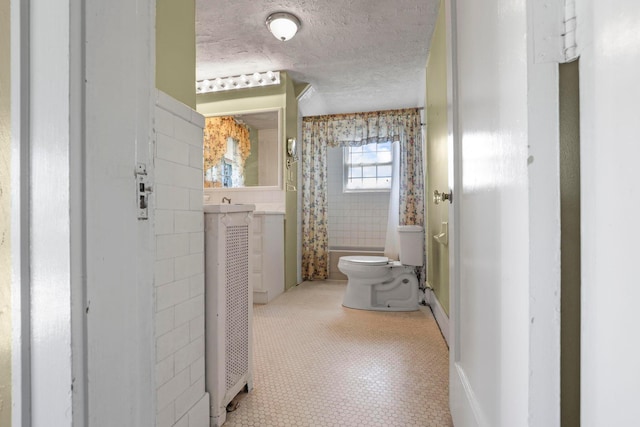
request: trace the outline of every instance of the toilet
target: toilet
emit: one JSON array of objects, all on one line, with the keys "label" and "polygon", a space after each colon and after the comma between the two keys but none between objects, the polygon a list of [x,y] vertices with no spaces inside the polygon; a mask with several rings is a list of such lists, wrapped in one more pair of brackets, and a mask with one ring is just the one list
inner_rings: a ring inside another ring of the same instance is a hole
[{"label": "toilet", "polygon": [[416,275],[416,267],[423,265],[424,234],[421,226],[410,225],[398,227],[400,248],[399,261],[391,260],[387,257],[377,256],[347,256],[339,258],[338,269],[349,278],[343,302],[343,306],[356,309],[386,311],[413,311],[418,310],[418,281]]}]

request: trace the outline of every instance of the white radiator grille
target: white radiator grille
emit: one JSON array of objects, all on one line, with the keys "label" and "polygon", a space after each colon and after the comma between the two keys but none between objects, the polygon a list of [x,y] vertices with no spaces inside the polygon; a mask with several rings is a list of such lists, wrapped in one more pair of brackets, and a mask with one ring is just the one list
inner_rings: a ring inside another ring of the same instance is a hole
[{"label": "white radiator grille", "polygon": [[226,245],[227,254],[226,261],[226,283],[225,296],[226,303],[225,358],[226,390],[228,391],[237,384],[247,372],[249,368],[249,333],[248,316],[249,304],[248,237],[248,226],[227,226]]}]

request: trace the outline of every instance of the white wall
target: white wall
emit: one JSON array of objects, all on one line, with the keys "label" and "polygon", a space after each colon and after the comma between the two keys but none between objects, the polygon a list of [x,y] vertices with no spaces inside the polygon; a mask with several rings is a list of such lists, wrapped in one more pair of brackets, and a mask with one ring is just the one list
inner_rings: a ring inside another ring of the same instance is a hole
[{"label": "white wall", "polygon": [[640,53],[640,3],[635,0],[617,0],[605,2],[583,0],[577,2],[577,40],[580,64],[582,264],[582,282],[581,421],[583,426],[624,425],[637,425],[640,418],[638,383],[640,376],[640,342],[636,339],[640,322],[637,309],[640,293],[637,265],[638,245],[640,238],[638,172],[640,122],[638,116]]},{"label": "white wall", "polygon": [[343,156],[341,147],[327,148],[328,196],[328,223],[329,247],[383,249],[385,244],[389,204],[389,192],[343,193]]},{"label": "white wall", "polygon": [[209,397],[205,390],[204,252],[203,175],[203,152],[202,148],[204,117],[158,90],[155,113],[155,220],[154,227],[156,243],[154,283],[155,287],[156,397],[157,417],[156,426],[161,427],[179,425],[183,427],[200,427],[208,424],[209,414]]}]

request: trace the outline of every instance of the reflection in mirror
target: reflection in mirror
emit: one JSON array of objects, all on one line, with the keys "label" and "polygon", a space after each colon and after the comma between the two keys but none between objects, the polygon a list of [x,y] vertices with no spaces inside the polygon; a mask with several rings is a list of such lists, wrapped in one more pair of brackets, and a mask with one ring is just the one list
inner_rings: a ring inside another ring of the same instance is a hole
[{"label": "reflection in mirror", "polygon": [[204,133],[204,188],[237,188],[257,186],[277,186],[279,182],[278,142],[279,128],[279,116],[278,111],[266,111],[257,113],[236,114],[229,116],[206,117]]}]

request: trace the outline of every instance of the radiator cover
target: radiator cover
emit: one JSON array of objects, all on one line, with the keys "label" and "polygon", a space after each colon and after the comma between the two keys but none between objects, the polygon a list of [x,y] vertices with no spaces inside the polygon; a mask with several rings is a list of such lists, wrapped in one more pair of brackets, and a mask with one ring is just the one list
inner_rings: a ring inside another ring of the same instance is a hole
[{"label": "radiator cover", "polygon": [[226,421],[226,405],[245,387],[249,392],[253,387],[252,350],[252,308],[253,290],[250,282],[251,260],[251,239],[252,211],[227,213],[205,213],[205,275],[206,323],[205,327],[206,347],[206,386],[211,398],[211,426],[216,427],[220,426]]}]

